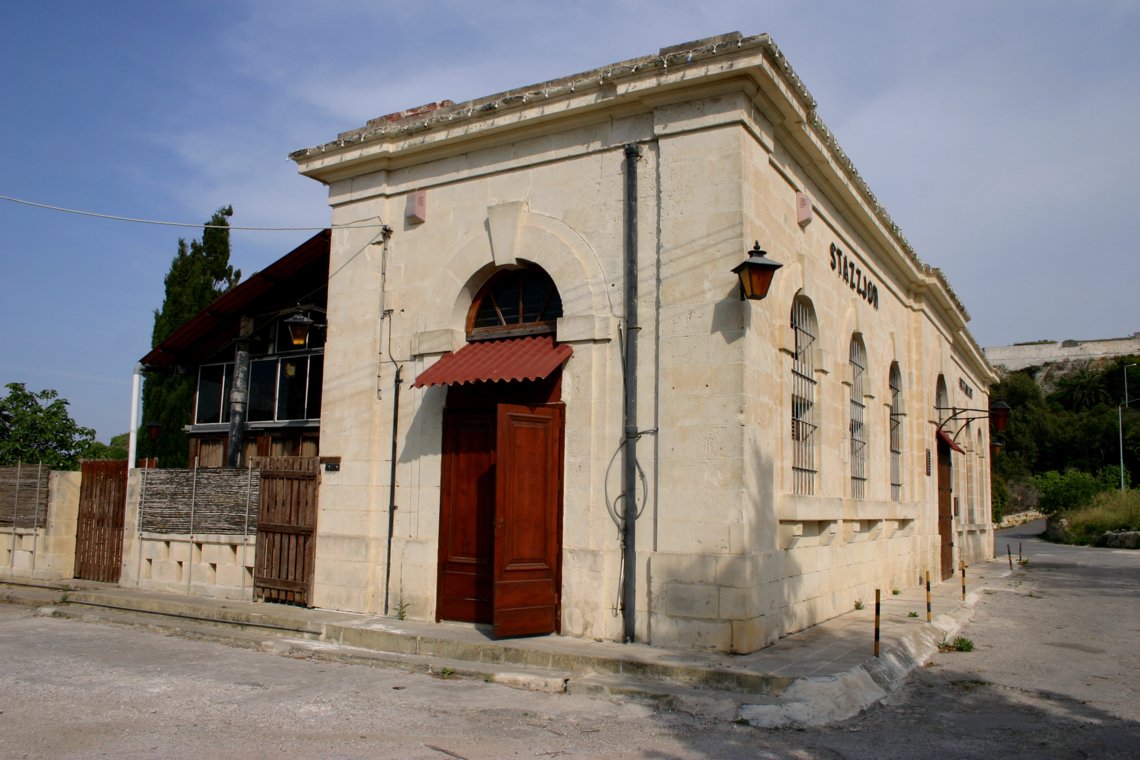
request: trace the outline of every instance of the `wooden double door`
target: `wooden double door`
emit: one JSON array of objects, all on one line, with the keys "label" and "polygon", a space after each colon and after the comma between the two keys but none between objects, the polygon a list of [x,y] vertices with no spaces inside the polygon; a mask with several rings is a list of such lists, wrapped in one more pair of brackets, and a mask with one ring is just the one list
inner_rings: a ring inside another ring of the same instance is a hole
[{"label": "wooden double door", "polygon": [[940,543],[940,564],[941,578],[945,580],[954,574],[953,557],[953,528],[952,487],[953,477],[951,453],[950,447],[941,439],[937,439],[938,528]]},{"label": "wooden double door", "polygon": [[559,630],[560,616],[564,407],[561,403],[498,403],[445,408],[443,425],[437,619],[491,624],[494,637],[552,633]]}]

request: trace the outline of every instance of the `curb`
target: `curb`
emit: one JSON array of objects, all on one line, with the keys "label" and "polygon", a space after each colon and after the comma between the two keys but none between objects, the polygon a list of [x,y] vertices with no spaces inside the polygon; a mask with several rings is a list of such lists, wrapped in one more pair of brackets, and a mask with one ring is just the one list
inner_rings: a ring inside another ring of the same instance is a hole
[{"label": "curb", "polygon": [[516,689],[644,702],[660,708],[765,728],[818,726],[851,718],[878,703],[903,684],[909,674],[930,659],[941,643],[957,633],[973,617],[975,604],[982,594],[1001,589],[979,585],[951,612],[937,615],[932,622],[897,631],[883,642],[880,658],[869,655],[850,668],[824,676],[791,676],[708,661],[695,651],[666,661],[651,650],[617,652],[604,648],[586,652],[529,642],[466,640],[422,633],[416,626],[347,613],[236,603],[200,598],[169,598],[55,584],[16,583],[0,588],[0,601],[37,607],[40,614],[123,625],[255,649],[282,656],[387,667],[445,678],[477,679]]}]

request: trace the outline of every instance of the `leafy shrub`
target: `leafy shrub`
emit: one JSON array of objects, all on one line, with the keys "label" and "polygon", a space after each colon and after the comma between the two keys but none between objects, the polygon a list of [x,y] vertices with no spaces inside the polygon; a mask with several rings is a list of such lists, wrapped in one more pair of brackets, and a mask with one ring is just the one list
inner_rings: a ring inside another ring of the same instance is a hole
[{"label": "leafy shrub", "polygon": [[1009,491],[1004,478],[995,473],[992,478],[991,497],[992,521],[996,524],[1000,523],[1006,512],[1009,501]]},{"label": "leafy shrub", "polygon": [[1090,504],[1098,493],[1107,489],[1105,483],[1090,473],[1073,469],[1069,469],[1062,473],[1051,471],[1035,476],[1034,481],[1040,492],[1039,510],[1049,515],[1078,508]]},{"label": "leafy shrub", "polygon": [[1140,490],[1123,491],[1105,491],[1097,495],[1091,504],[1083,508],[1071,510],[1064,515],[1068,522],[1068,529],[1072,542],[1082,544],[1093,544],[1099,541],[1107,531],[1117,531],[1140,530]]}]

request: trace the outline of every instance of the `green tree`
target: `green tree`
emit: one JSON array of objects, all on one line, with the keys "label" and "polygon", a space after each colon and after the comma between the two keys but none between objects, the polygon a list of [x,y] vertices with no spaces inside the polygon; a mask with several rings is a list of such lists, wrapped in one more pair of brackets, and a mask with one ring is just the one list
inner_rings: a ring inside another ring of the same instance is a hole
[{"label": "green tree", "polygon": [[23,383],[8,383],[6,396],[0,400],[0,465],[12,465],[18,462],[43,464],[55,469],[75,469],[94,441],[94,430],[79,426],[68,413],[68,401],[59,397],[55,390],[28,391]]},{"label": "green tree", "polygon": [[1066,374],[1058,380],[1057,389],[1050,396],[1050,400],[1055,400],[1065,409],[1073,411],[1090,410],[1109,401],[1109,396],[1103,374],[1095,371],[1086,365]]},{"label": "green tree", "polygon": [[[238,283],[241,273],[229,264],[230,253],[229,218],[233,213],[231,206],[219,208],[205,224],[201,240],[186,241],[179,238],[177,253],[165,278],[165,293],[162,308],[155,311],[151,348],[158,346],[176,330],[221,295]],[[191,420],[196,379],[192,373],[148,373],[143,394],[143,426],[139,436],[145,447],[149,442],[145,434],[145,426],[156,422],[161,427],[155,449],[161,466],[185,466],[189,443],[183,429]],[[150,450],[140,450],[140,454],[150,456]]]},{"label": "green tree", "polygon": [[[1040,494],[1040,503],[1049,509],[1067,508],[1076,501],[1091,498],[1089,482],[1114,483],[1119,489],[1122,436],[1125,482],[1130,482],[1130,473],[1140,471],[1140,409],[1117,409],[1123,398],[1124,367],[1140,360],[1135,357],[1122,357],[1099,371],[1086,364],[1058,378],[1055,391],[1045,398],[1032,375],[1025,371],[1009,373],[991,389],[991,397],[1004,399],[1013,408],[1004,437],[1006,445],[1002,455],[992,460],[995,480],[1000,477],[1008,487],[1010,507],[1015,510],[1035,505]],[[1128,390],[1134,397],[1138,394],[1131,385]]]},{"label": "green tree", "polygon": [[108,445],[98,441],[93,442],[85,454],[85,459],[106,460],[127,460],[129,453],[129,434],[126,433],[112,437]]}]

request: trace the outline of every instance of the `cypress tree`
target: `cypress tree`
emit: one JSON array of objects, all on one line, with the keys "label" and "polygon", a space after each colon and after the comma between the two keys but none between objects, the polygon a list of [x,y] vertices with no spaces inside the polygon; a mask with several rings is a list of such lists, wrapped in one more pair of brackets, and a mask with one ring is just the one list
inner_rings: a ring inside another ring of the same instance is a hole
[{"label": "cypress tree", "polygon": [[[151,348],[159,345],[184,323],[238,283],[241,273],[230,265],[230,243],[228,218],[234,213],[231,206],[218,209],[205,224],[201,240],[193,240],[189,243],[179,238],[177,251],[164,281],[165,293],[161,309],[155,309]],[[193,402],[197,377],[192,371],[184,374],[149,372],[146,377],[143,395],[143,414],[139,453],[142,458],[152,456],[152,450],[146,434],[146,425],[155,422],[161,426],[156,448],[159,464],[170,467],[186,466],[188,454],[188,439],[183,428],[192,422]]]}]

